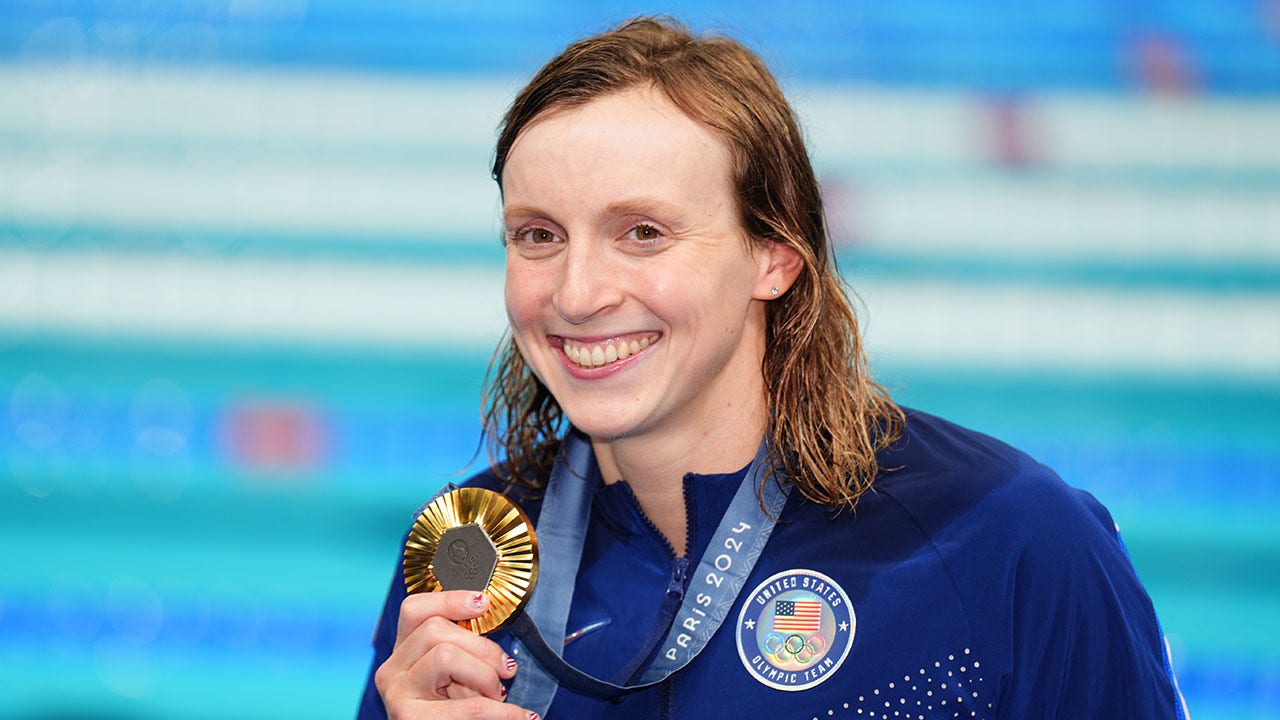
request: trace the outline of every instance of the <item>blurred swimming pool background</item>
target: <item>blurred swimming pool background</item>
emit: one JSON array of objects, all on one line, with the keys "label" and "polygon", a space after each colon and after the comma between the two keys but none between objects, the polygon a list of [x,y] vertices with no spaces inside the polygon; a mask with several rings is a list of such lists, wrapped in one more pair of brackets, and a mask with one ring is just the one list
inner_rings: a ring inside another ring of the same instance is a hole
[{"label": "blurred swimming pool background", "polygon": [[478,384],[503,323],[496,190],[486,174],[496,122],[513,91],[564,42],[638,12],[670,11],[699,29],[724,28],[765,53],[803,116],[829,203],[844,270],[859,295],[876,372],[905,402],[984,430],[1028,450],[1109,505],[1168,631],[1178,675],[1196,720],[1280,718],[1280,218],[1280,2],[1191,0],[978,2],[636,3],[498,2],[470,8],[404,1],[361,4],[323,0],[147,2],[0,1],[0,555],[0,718],[349,718],[368,663],[368,642],[409,513],[473,460],[478,441]]}]

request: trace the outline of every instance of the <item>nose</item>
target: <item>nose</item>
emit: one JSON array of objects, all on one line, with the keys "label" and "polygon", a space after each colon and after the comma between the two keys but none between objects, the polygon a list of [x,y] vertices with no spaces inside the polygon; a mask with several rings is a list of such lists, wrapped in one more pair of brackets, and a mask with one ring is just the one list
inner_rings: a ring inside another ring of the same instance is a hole
[{"label": "nose", "polygon": [[621,303],[623,294],[621,288],[622,277],[612,271],[606,242],[586,241],[570,241],[561,256],[562,265],[559,285],[553,295],[553,303],[559,315],[569,323],[580,325],[608,311]]}]

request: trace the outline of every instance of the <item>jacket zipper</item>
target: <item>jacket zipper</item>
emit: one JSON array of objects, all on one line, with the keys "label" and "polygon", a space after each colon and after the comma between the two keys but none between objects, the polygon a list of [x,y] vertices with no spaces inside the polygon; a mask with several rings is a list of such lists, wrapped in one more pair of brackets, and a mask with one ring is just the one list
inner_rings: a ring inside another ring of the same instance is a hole
[{"label": "jacket zipper", "polygon": [[664,611],[668,602],[673,606],[669,614],[674,618],[675,610],[683,599],[687,584],[689,562],[686,557],[678,557],[674,559],[666,595],[666,602],[664,602]]},{"label": "jacket zipper", "polygon": [[[686,546],[684,555],[675,557],[663,609],[671,608],[669,612],[663,612],[663,627],[669,627],[673,621],[686,592],[690,576],[688,556],[695,545],[696,524],[694,520],[697,514],[697,509],[693,507],[690,489],[690,478],[686,476],[683,483],[683,491],[686,514]],[[660,685],[659,700],[659,719],[666,720],[674,717],[675,685],[679,673],[673,673]]]},{"label": "jacket zipper", "polygon": [[[688,575],[688,559],[683,557],[678,557],[673,560],[671,572],[668,579],[668,586],[658,615],[645,647],[644,658],[650,659],[661,650],[661,642],[667,635],[684,597]],[[650,663],[644,661],[631,674],[626,682],[635,682]]]},{"label": "jacket zipper", "polygon": [[[662,623],[658,627],[669,627],[674,620],[685,593],[689,575],[689,562],[687,557],[677,557],[674,561],[666,596],[663,605]],[[674,687],[678,674],[673,672],[659,687],[659,717],[664,719],[673,717]],[[661,647],[655,648],[660,651]]]},{"label": "jacket zipper", "polygon": [[674,687],[678,673],[672,675],[660,686],[661,690],[659,700],[659,716],[660,720],[669,720],[675,717],[675,694]]},{"label": "jacket zipper", "polygon": [[[689,558],[677,554],[670,542],[643,511],[632,493],[631,502],[635,504],[639,516],[653,535],[661,539],[672,560],[667,587],[653,630],[645,642],[644,647],[631,666],[631,670],[624,668],[622,672],[628,675],[618,677],[616,681],[635,682],[649,664],[643,660],[650,659],[661,650],[661,642],[665,638],[683,600],[689,578]],[[688,506],[689,492],[689,484],[686,480],[684,488],[686,511],[686,520],[689,533],[693,533],[694,525]],[[688,534],[688,543],[692,542],[692,535]]]}]

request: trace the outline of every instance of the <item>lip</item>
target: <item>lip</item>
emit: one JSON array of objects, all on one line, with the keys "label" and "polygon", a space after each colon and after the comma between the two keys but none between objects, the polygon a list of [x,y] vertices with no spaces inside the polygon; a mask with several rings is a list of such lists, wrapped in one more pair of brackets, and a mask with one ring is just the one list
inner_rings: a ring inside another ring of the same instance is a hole
[{"label": "lip", "polygon": [[[549,344],[571,376],[581,379],[599,379],[613,375],[623,370],[645,355],[663,340],[664,334],[658,331],[640,331],[609,335],[583,336],[547,335]],[[641,338],[652,338],[647,346],[623,359],[607,364],[588,368],[573,362],[565,353],[563,347],[566,342],[582,345],[611,344],[635,341]]]}]

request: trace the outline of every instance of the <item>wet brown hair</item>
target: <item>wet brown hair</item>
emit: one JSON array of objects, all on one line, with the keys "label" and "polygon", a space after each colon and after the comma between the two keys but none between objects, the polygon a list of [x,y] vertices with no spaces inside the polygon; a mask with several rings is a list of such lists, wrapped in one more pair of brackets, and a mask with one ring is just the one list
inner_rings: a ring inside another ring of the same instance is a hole
[{"label": "wet brown hair", "polygon": [[[773,461],[806,499],[837,508],[853,504],[879,474],[876,452],[892,443],[900,434],[904,416],[882,387],[871,380],[856,321],[831,252],[818,182],[792,109],[765,64],[741,43],[725,37],[697,37],[671,19],[640,17],[601,34],[575,42],[545,65],[513,101],[501,124],[492,173],[500,188],[507,156],[522,130],[543,114],[639,86],[653,85],[690,118],[718,132],[730,150],[741,221],[753,242],[779,242],[795,250],[803,261],[800,275],[786,293],[768,302],[766,347],[762,367],[770,413],[767,430]],[[530,371],[513,340],[507,336],[491,364],[483,405],[483,418],[493,468],[505,480],[535,489],[546,485],[566,424],[562,410],[546,387]]]}]

